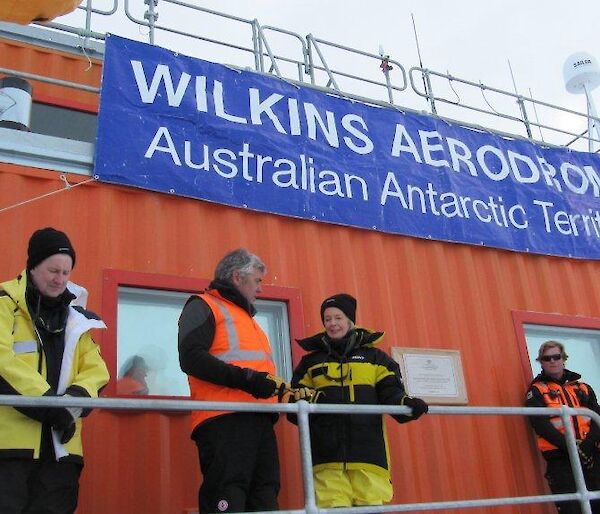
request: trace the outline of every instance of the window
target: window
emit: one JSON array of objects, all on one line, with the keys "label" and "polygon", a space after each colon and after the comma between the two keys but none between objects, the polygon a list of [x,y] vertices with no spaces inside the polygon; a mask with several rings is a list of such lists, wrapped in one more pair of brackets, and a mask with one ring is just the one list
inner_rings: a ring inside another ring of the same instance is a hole
[{"label": "window", "polygon": [[600,330],[582,329],[565,327],[525,324],[524,328],[530,360],[534,376],[541,370],[540,364],[536,361],[540,345],[549,340],[555,340],[563,344],[569,357],[566,363],[566,367],[580,374],[585,382],[591,385],[594,390],[600,391]]},{"label": "window", "polygon": [[264,300],[257,300],[255,304],[257,311],[255,319],[266,333],[271,344],[272,353],[278,374],[287,381],[291,380],[292,374],[290,331],[288,320],[288,315],[286,303],[282,301]]},{"label": "window", "polygon": [[182,309],[190,294],[186,293],[127,287],[118,287],[117,337],[117,367],[118,373],[117,394],[141,394],[177,396],[189,396],[189,389],[186,376],[179,367],[177,347],[178,327],[177,322]]},{"label": "window", "polygon": [[30,127],[32,132],[52,136],[87,142],[95,142],[96,136],[97,114],[69,108],[37,102],[33,102],[31,113]]},{"label": "window", "polygon": [[582,379],[591,385],[594,390],[600,390],[600,319],[524,312],[514,312],[513,317],[517,331],[517,336],[521,343],[523,362],[526,376],[530,379],[541,371],[541,366],[536,360],[539,348],[544,341],[553,340],[558,341],[565,345],[565,349],[569,357],[566,363],[566,367],[582,375]]},{"label": "window", "polygon": [[[178,319],[184,305],[191,293],[205,289],[209,281],[199,280],[186,280],[181,278],[107,270],[104,275],[107,291],[104,307],[109,315],[104,314],[109,329],[107,335],[113,350],[104,354],[114,355],[111,375],[116,379],[112,381],[107,392],[120,395],[189,396],[187,376],[180,370],[177,346]],[[298,295],[289,293],[295,291],[286,288],[264,286],[263,298],[256,301],[257,312],[255,319],[269,337],[278,374],[289,381],[292,372],[291,349],[290,316],[295,312],[300,319]]]}]

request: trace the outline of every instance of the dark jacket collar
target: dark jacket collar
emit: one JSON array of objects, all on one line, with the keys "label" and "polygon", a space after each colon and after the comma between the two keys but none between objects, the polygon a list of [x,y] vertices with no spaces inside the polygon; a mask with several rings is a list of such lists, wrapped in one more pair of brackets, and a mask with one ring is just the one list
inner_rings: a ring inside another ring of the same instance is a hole
[{"label": "dark jacket collar", "polygon": [[[368,346],[373,346],[383,340],[384,332],[376,332],[363,328],[357,327],[352,330],[341,340],[337,342],[333,342],[327,335],[325,331],[316,334],[307,338],[297,340],[297,342],[305,351],[325,351],[329,353],[348,354],[353,349]],[[351,344],[352,348],[349,348],[350,338],[355,337],[355,341]]]},{"label": "dark jacket collar", "polygon": [[31,317],[38,326],[47,330],[58,331],[65,328],[67,315],[67,309],[72,300],[77,297],[67,289],[59,296],[55,298],[43,296],[33,281],[28,270],[27,275],[27,281],[25,293],[25,297],[28,309]]},{"label": "dark jacket collar", "polygon": [[532,383],[537,382],[553,382],[558,384],[563,385],[567,383],[575,382],[581,379],[581,375],[575,372],[565,369],[562,377],[558,379],[553,378],[547,375],[543,371],[535,377]]},{"label": "dark jacket collar", "polygon": [[215,279],[209,285],[208,290],[214,289],[225,299],[237,305],[246,311],[252,318],[256,313],[256,309],[239,291],[230,281]]}]

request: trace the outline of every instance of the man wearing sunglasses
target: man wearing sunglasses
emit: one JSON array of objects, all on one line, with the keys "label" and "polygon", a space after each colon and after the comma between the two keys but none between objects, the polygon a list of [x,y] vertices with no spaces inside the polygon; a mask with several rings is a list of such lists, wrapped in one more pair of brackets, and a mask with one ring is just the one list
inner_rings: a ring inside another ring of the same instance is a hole
[{"label": "man wearing sunglasses", "polygon": [[[75,251],[65,232],[48,227],[34,232],[29,241],[26,269],[16,279],[0,284],[0,394],[31,396],[64,396],[96,397],[109,379],[108,370],[90,333],[91,328],[105,328],[105,324],[92,313],[82,308],[78,298],[68,288],[84,293],[83,289],[68,282],[75,260]],[[75,510],[78,498],[78,484],[83,462],[81,432],[82,418],[90,412],[79,408],[16,407],[4,406],[0,408],[0,513],[5,514],[40,513],[55,514],[72,514]]]},{"label": "man wearing sunglasses", "polygon": [[[589,385],[580,381],[581,375],[565,368],[565,362],[568,357],[562,344],[556,341],[546,341],[539,349],[537,360],[541,364],[542,372],[533,380],[527,393],[526,406],[559,408],[563,405],[576,408],[587,408],[600,413],[596,395]],[[560,416],[531,416],[529,419],[537,435],[538,446],[547,464],[546,477],[551,490],[555,494],[575,492],[576,486],[567,451],[565,429]],[[584,472],[587,488],[591,490],[600,490],[600,462],[597,445],[600,438],[600,428],[587,417],[583,416],[572,417],[580,459]],[[581,510],[578,501],[556,502],[557,510],[562,514],[579,514]],[[592,501],[592,513],[600,514],[600,500]]]}]

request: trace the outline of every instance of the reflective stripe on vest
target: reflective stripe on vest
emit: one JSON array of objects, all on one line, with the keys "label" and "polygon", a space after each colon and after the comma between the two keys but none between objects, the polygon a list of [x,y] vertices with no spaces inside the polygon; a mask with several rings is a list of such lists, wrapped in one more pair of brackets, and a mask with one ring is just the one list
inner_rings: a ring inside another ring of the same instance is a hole
[{"label": "reflective stripe on vest", "polygon": [[[570,407],[579,408],[588,406],[582,405],[577,391],[582,391],[587,396],[589,396],[589,391],[587,385],[583,383],[575,382],[568,383],[563,386],[554,382],[537,382],[532,385],[541,393],[545,404],[550,408],[559,408],[564,405]],[[582,439],[586,436],[590,429],[590,418],[582,415],[571,417],[576,439]],[[559,449],[541,436],[537,436],[538,448],[543,452]],[[565,429],[561,416],[551,416],[550,421],[555,428],[564,435]]]},{"label": "reflective stripe on vest", "polygon": [[272,357],[264,352],[258,351],[242,351],[240,348],[240,342],[234,323],[232,316],[222,301],[214,297],[211,297],[219,309],[225,320],[225,326],[229,342],[229,351],[213,355],[224,362],[245,361],[262,361],[266,359],[271,359]]},{"label": "reflective stripe on vest", "polygon": [[[217,291],[209,291],[199,296],[207,303],[215,319],[215,331],[212,344],[209,353],[218,359],[225,363],[243,368],[250,368],[256,371],[275,374],[276,370],[272,359],[269,342],[267,336],[250,314],[241,307],[221,297]],[[216,384],[198,379],[192,376],[188,376],[189,385],[192,399],[201,401],[232,402],[274,403],[278,398],[257,399],[242,390]],[[191,417],[193,428],[213,417],[229,413],[225,410],[217,411],[193,411]]]}]

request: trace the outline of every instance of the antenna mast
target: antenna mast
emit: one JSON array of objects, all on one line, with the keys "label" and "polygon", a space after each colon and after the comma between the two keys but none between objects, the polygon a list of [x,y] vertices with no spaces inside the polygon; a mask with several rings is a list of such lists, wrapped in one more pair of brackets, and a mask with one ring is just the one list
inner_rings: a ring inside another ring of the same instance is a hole
[{"label": "antenna mast", "polygon": [[[431,88],[428,86],[429,80],[428,75],[426,81],[426,72],[422,71],[422,75],[423,83],[426,95],[430,102],[431,108],[433,114],[437,114],[433,97],[431,92]],[[416,45],[417,52],[419,61],[420,70],[424,70],[423,65],[420,48],[415,18],[413,13],[411,13],[412,22]]]}]

